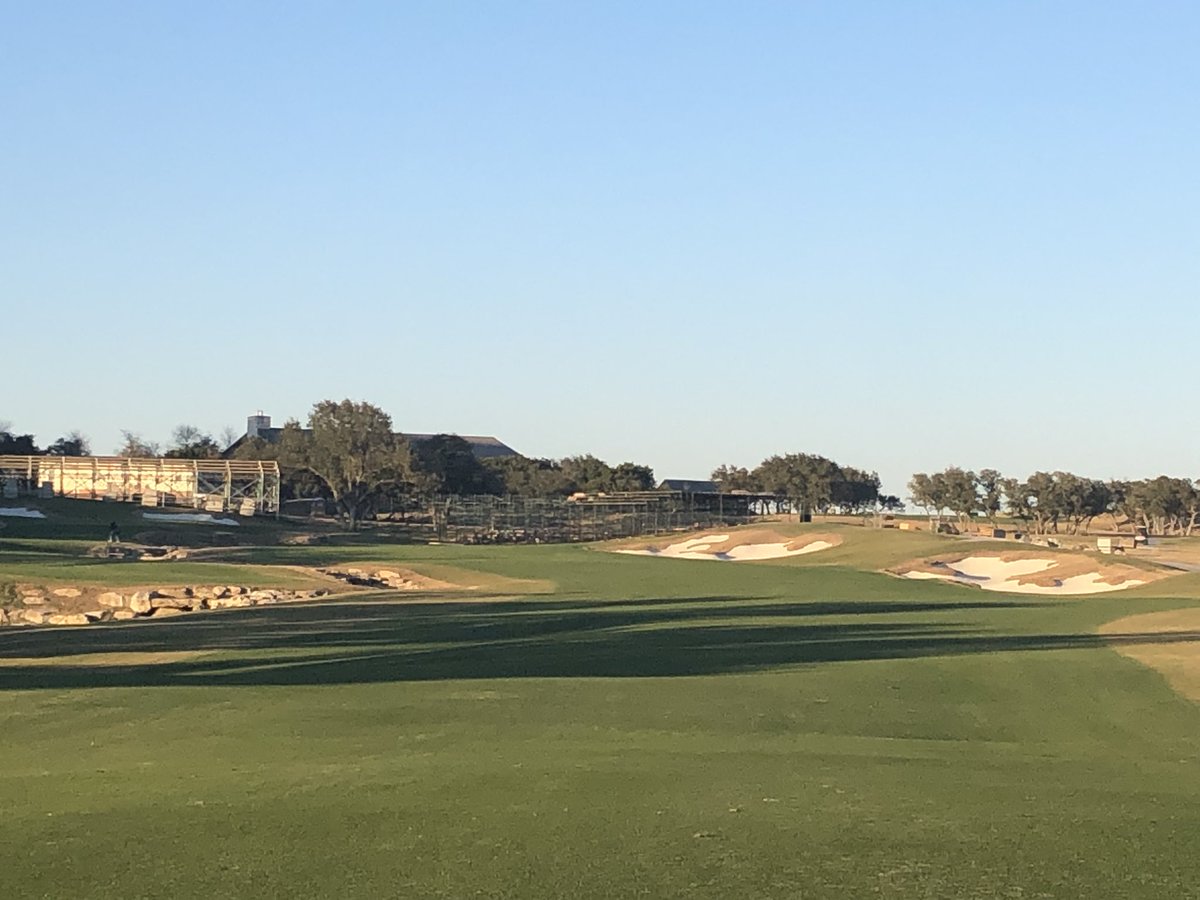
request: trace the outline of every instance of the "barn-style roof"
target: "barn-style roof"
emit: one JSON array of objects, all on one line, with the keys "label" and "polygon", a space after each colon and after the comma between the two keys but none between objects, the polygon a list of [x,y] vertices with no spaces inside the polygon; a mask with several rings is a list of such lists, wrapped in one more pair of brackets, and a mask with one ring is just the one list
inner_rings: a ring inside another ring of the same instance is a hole
[{"label": "barn-style roof", "polygon": [[[457,435],[470,444],[475,457],[480,459],[504,457],[518,455],[516,451],[493,436],[469,435]],[[256,436],[270,443],[278,442],[284,429],[277,427],[258,427]],[[419,444],[437,436],[431,433],[398,433],[412,444]],[[223,452],[224,457],[232,455],[251,435],[247,434],[239,438]]]},{"label": "barn-style roof", "polygon": [[659,486],[660,490],[680,491],[686,493],[719,493],[719,486],[715,482],[707,480],[673,479],[664,479]]}]

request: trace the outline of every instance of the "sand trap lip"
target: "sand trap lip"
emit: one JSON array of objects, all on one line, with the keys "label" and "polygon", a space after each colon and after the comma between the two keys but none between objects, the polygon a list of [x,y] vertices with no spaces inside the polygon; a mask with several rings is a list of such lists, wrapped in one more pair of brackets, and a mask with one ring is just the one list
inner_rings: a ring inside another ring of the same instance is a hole
[{"label": "sand trap lip", "polygon": [[181,522],[203,524],[212,524],[230,526],[239,526],[240,524],[237,520],[226,518],[219,518],[207,513],[143,513],[142,517],[149,520]]},{"label": "sand trap lip", "polygon": [[[1007,593],[1053,595],[1083,595],[1104,593],[1123,590],[1145,584],[1146,580],[1128,579],[1117,582],[1108,581],[1102,571],[1087,572],[1055,578],[1052,570],[1060,566],[1060,560],[1052,558],[1035,558],[1005,559],[999,556],[977,555],[950,562],[930,562],[927,569],[911,569],[897,573],[909,579],[942,580],[979,587],[984,590]],[[1037,579],[1025,580],[1034,575],[1043,576]]]},{"label": "sand trap lip", "polygon": [[11,517],[37,519],[45,519],[46,517],[41,511],[20,507],[14,507],[12,508],[0,508],[0,516]]},{"label": "sand trap lip", "polygon": [[802,538],[790,541],[758,542],[749,541],[720,549],[715,549],[732,541],[729,534],[709,534],[675,543],[659,548],[654,547],[622,549],[614,551],[623,554],[670,558],[718,561],[753,561],[785,558],[817,552],[836,546],[833,542],[815,538],[801,545]]}]

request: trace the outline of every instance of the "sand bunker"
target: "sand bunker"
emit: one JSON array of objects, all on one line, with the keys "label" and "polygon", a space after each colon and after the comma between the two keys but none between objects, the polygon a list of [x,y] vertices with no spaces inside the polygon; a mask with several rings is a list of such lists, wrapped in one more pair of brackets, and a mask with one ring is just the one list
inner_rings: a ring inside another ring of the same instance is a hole
[{"label": "sand bunker", "polygon": [[984,590],[1020,594],[1067,595],[1087,595],[1123,590],[1144,584],[1159,576],[1155,573],[1124,566],[1104,566],[1086,557],[1031,557],[1008,554],[990,555],[967,555],[959,560],[928,560],[902,567],[894,572],[906,578],[940,580],[977,586]]},{"label": "sand bunker", "polygon": [[735,534],[708,534],[665,545],[650,545],[643,547],[617,549],[617,553],[671,558],[725,561],[750,561],[776,559],[804,555],[829,549],[841,543],[841,539],[835,535],[812,535],[788,538],[775,533],[758,531]]},{"label": "sand bunker", "polygon": [[239,521],[229,518],[219,518],[207,513],[143,513],[143,518],[148,520],[169,521],[187,523],[210,524],[229,526],[240,526]]},{"label": "sand bunker", "polygon": [[1115,651],[1161,673],[1175,691],[1192,700],[1200,700],[1200,609],[1188,608],[1125,617],[1102,625],[1098,633],[1113,638]]},{"label": "sand bunker", "polygon": [[13,508],[0,508],[0,516],[9,517],[40,519],[46,518],[41,511],[19,507]]}]

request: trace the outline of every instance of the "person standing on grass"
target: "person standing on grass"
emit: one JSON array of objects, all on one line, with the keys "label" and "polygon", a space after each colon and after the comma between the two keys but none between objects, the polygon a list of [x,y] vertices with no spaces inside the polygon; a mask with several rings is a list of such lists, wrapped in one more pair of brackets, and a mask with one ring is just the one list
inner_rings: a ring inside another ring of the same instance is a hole
[{"label": "person standing on grass", "polygon": [[108,533],[108,543],[112,544],[121,542],[120,541],[119,525],[115,522],[110,522]]}]

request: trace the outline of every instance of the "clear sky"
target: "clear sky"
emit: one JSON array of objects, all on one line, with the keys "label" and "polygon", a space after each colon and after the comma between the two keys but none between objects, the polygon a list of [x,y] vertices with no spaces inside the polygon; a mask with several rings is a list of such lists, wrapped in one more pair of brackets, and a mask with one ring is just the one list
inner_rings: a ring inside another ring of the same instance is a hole
[{"label": "clear sky", "polygon": [[660,477],[702,477],[722,461],[752,466],[771,452],[811,451],[878,472],[900,494],[911,472],[956,464],[1022,475],[1041,467],[1097,476],[1200,475],[1196,395],[1200,220],[1200,3],[1156,2],[459,3],[9,2],[0,5],[0,418],[45,443],[76,427],[109,453],[125,428],[160,441],[184,421],[215,432],[261,407],[281,421],[325,398],[367,399],[388,410],[400,430],[493,433],[529,456],[584,453],[651,464]]}]

